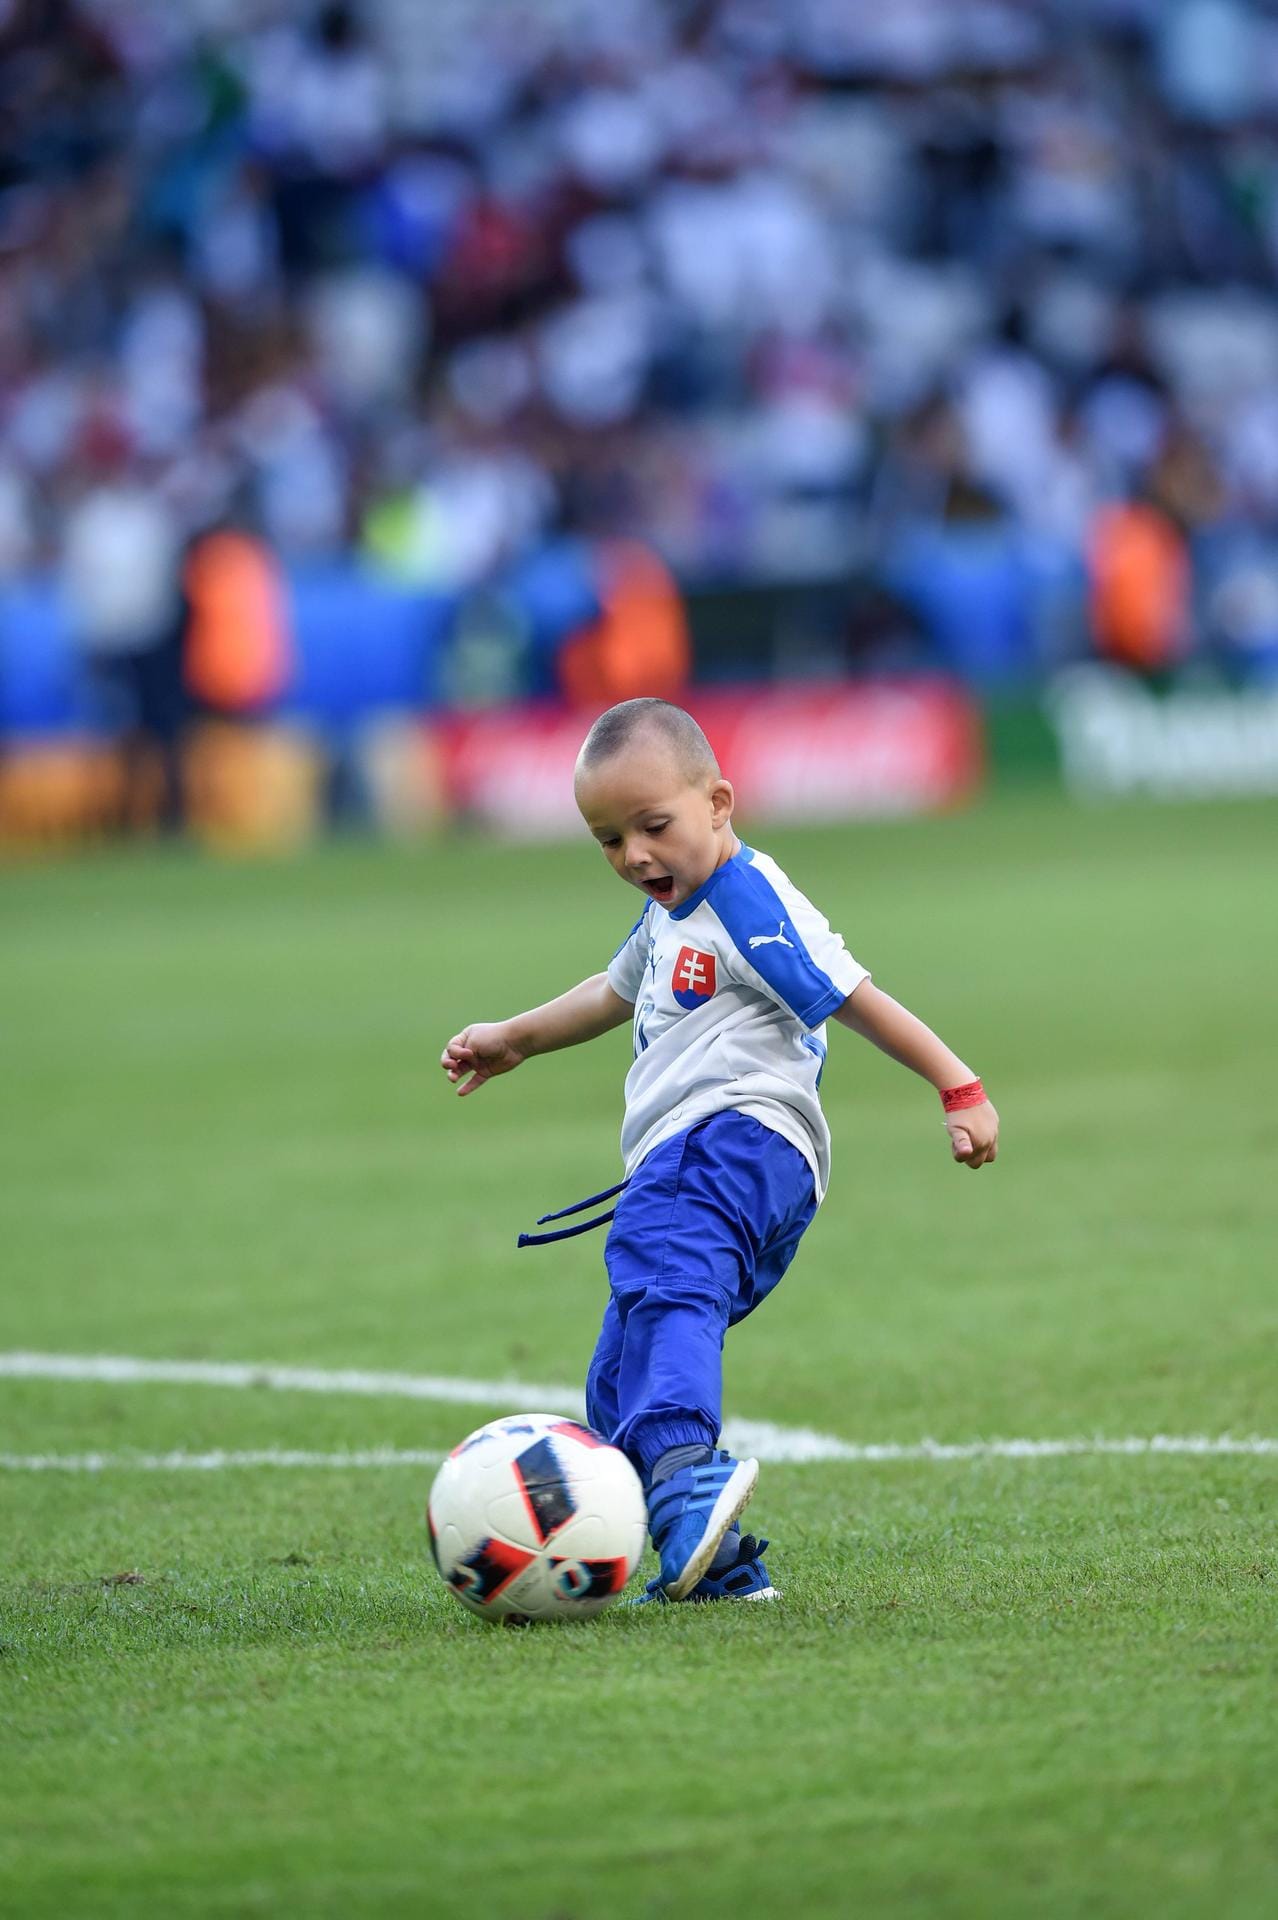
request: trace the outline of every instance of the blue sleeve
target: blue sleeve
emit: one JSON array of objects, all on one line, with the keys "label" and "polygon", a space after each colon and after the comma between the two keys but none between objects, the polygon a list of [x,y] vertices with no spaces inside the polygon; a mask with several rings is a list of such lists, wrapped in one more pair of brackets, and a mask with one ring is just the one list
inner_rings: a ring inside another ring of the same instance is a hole
[{"label": "blue sleeve", "polygon": [[819,1026],[838,1009],[866,975],[825,920],[798,891],[788,903],[754,864],[727,871],[713,898],[713,908],[737,952],[743,973],[810,1030]]}]

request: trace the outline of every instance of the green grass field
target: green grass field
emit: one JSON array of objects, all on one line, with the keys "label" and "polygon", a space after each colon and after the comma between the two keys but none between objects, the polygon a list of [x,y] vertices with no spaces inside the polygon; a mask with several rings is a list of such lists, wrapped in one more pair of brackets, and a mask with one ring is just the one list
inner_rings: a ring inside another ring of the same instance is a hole
[{"label": "green grass field", "polygon": [[[468,1915],[510,1920],[629,1920],[629,1916],[1267,1916],[1278,1910],[1278,1570],[1272,1453],[770,1465],[750,1513],[786,1598],[775,1607],[614,1611],[590,1626],[504,1634],[466,1616],[433,1575],[421,1522],[429,1467],[139,1470],[121,1462],[167,1450],[442,1448],[505,1407],[227,1387],[0,1377],[0,1455],[112,1457],[101,1473],[0,1468],[0,1910],[7,1915]],[[539,1000],[604,962],[638,910],[587,844],[547,850],[464,842],[402,852],[339,846],[287,866],[215,867],[193,856],[116,857],[0,873],[0,1351],[222,1360],[558,1382],[582,1375],[605,1297],[598,1240],[517,1255],[518,1228],[613,1177],[627,1035],[545,1060],[459,1104],[433,1063],[456,1026]],[[950,1164],[933,1094],[836,1029],[825,1084],[836,1153],[833,1191],[780,1294],[728,1343],[729,1412],[867,1442],[1276,1435],[1278,807],[1079,810],[1031,796],[939,820],[757,836],[822,903],[882,984],[930,1019],[985,1076],[1004,1116],[999,1164],[975,1176]]]}]

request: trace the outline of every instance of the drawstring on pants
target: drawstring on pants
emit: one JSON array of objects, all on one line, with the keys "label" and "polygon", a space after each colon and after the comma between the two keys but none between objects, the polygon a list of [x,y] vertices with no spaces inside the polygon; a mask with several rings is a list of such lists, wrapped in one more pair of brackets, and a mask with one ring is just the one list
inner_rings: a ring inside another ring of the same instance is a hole
[{"label": "drawstring on pants", "polygon": [[[517,1242],[519,1248],[544,1245],[578,1236],[607,1224],[613,1219],[616,1211],[615,1207],[593,1219],[545,1234],[520,1233]],[[562,1209],[539,1217],[536,1224],[540,1226],[572,1215],[616,1197],[629,1184],[627,1179],[614,1186]]]}]

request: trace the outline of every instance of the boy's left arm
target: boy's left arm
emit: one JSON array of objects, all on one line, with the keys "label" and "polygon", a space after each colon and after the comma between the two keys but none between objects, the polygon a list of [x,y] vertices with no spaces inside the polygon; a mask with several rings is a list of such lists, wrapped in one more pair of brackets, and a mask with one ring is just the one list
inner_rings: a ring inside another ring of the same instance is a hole
[{"label": "boy's left arm", "polygon": [[[918,1018],[866,979],[859,984],[834,1014],[835,1020],[872,1042],[889,1057],[927,1079],[939,1093],[979,1084],[977,1076]],[[944,1119],[955,1160],[974,1169],[996,1159],[999,1125],[997,1111],[986,1098],[977,1103],[946,1110]]]}]

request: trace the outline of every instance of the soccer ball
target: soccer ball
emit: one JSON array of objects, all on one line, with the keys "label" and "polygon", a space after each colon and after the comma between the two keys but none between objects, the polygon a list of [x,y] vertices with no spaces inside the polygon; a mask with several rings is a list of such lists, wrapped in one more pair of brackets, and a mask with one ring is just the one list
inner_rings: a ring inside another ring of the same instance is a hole
[{"label": "soccer ball", "polygon": [[499,1419],[471,1433],[443,1462],[428,1497],[427,1518],[432,1552],[442,1579],[467,1608],[485,1618],[511,1621],[582,1619],[599,1613],[616,1598],[639,1563],[647,1533],[646,1507],[639,1478],[625,1455],[582,1424],[561,1415],[532,1413]]}]

